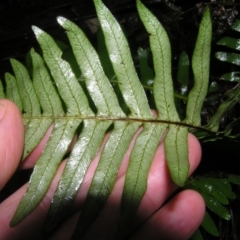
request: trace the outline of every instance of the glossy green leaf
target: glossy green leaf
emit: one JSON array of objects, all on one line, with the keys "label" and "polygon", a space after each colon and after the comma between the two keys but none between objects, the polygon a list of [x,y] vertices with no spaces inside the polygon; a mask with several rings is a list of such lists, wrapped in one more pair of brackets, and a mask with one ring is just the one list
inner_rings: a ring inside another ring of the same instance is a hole
[{"label": "glossy green leaf", "polygon": [[206,179],[210,182],[223,193],[223,195],[229,199],[235,199],[236,197],[235,193],[232,190],[232,189],[231,185],[227,179],[209,177],[209,178]]},{"label": "glossy green leaf", "polygon": [[219,45],[225,46],[236,50],[240,50],[240,39],[238,39],[230,37],[224,37],[220,39],[217,43]]},{"label": "glossy green leaf", "polygon": [[201,116],[200,116],[203,103],[205,99],[208,90],[209,74],[210,59],[211,43],[211,39],[212,27],[211,20],[210,11],[208,7],[206,7],[202,20],[200,24],[197,40],[192,58],[192,65],[194,77],[194,84],[189,94],[189,100],[187,104],[186,118],[185,122],[190,124],[199,125],[201,124]]},{"label": "glossy green leaf", "polygon": [[189,74],[189,70],[190,64],[189,58],[186,52],[184,51],[180,54],[178,66],[178,70],[177,79],[180,84],[180,91],[182,95],[187,95],[188,91]]},{"label": "glossy green leaf", "polygon": [[235,19],[234,23],[232,24],[231,29],[235,30],[236,31],[240,32],[240,19]]},{"label": "glossy green leaf", "polygon": [[148,60],[149,62],[150,49],[145,49],[139,48],[137,52],[139,61],[140,79],[142,84],[146,86],[151,86],[153,82],[154,77],[154,73],[153,69],[149,67]]},{"label": "glossy green leaf", "polygon": [[[196,180],[194,183],[194,187],[195,186],[202,192],[204,192],[213,197],[219,202],[223,204],[228,204],[228,201],[226,196],[222,193],[221,189],[219,189],[217,185],[215,188],[215,184],[208,178],[201,178],[200,180]],[[223,184],[222,189],[224,186]]]},{"label": "glossy green leaf", "polygon": [[214,81],[212,83],[211,81],[209,88],[208,93],[213,93],[217,91],[218,89],[218,83]]},{"label": "glossy green leaf", "polygon": [[221,52],[216,52],[215,55],[216,58],[221,61],[230,63],[234,64],[238,66],[240,66],[240,54],[233,53]]},{"label": "glossy green leaf", "polygon": [[201,194],[203,197],[208,208],[222,218],[226,220],[230,220],[231,218],[231,216],[229,212],[226,207],[225,207],[220,203],[212,197],[209,195],[205,193],[201,193]]},{"label": "glossy green leaf", "polygon": [[209,212],[205,212],[205,215],[203,220],[201,224],[201,225],[204,229],[206,231],[212,235],[215,236],[219,236],[219,233],[215,223],[208,213]]},{"label": "glossy green leaf", "polygon": [[236,195],[235,194],[232,190],[230,182],[227,179],[223,178],[207,177],[205,177],[203,182],[208,182],[206,183],[210,184],[225,196],[226,198],[231,199],[235,199]]},{"label": "glossy green leaf", "polygon": [[177,79],[179,83],[178,89],[174,91],[175,102],[176,108],[178,113],[181,120],[185,118],[186,105],[185,105],[188,99],[187,95],[188,93],[189,88],[188,84],[189,78],[189,64],[188,66],[186,65],[190,63],[189,62],[188,56],[183,56],[186,54],[182,53],[180,56],[178,64],[177,77]]},{"label": "glossy green leaf", "polygon": [[222,75],[221,76],[221,80],[229,81],[234,82],[239,82],[240,80],[240,72],[229,72],[231,73],[226,73]]},{"label": "glossy green leaf", "polygon": [[234,184],[240,184],[240,176],[239,175],[231,174],[230,174],[227,179],[228,181]]}]

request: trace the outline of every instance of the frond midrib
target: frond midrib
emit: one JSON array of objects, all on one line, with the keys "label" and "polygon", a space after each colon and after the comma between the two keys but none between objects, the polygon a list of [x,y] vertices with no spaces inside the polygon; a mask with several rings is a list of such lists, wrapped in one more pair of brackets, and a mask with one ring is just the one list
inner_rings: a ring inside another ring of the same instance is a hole
[{"label": "frond midrib", "polygon": [[123,118],[111,116],[108,117],[104,116],[75,116],[48,116],[31,116],[23,115],[23,119],[26,120],[32,120],[37,119],[41,120],[44,119],[61,120],[65,119],[66,121],[71,120],[87,120],[106,121],[114,121],[133,122],[142,122],[142,124],[146,123],[159,124],[167,124],[172,125],[183,126],[197,130],[200,130],[205,131],[209,133],[215,134],[218,132],[209,130],[208,128],[203,126],[193,125],[184,122],[178,121],[172,121],[157,119],[150,119],[137,118],[129,117]]}]

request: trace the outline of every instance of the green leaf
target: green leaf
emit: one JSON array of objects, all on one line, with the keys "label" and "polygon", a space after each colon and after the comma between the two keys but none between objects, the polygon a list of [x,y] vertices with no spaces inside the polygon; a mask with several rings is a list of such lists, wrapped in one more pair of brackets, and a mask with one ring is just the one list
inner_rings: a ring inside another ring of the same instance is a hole
[{"label": "green leaf", "polygon": [[230,63],[234,64],[238,66],[240,66],[240,54],[233,53],[221,52],[216,52],[215,55],[216,58],[221,61]]},{"label": "green leaf", "polygon": [[21,97],[20,98],[19,91],[17,85],[16,78],[12,75],[9,73],[5,73],[6,91],[6,98],[7,98],[13,101],[17,106],[22,113],[22,111],[23,109]]},{"label": "green leaf", "polygon": [[207,232],[214,236],[219,236],[219,233],[217,228],[213,220],[208,213],[209,212],[205,212],[205,215],[203,220],[201,224],[201,225],[204,229]]},{"label": "green leaf", "polygon": [[212,184],[213,184],[215,188],[219,188],[218,189],[226,198],[231,199],[235,199],[236,197],[235,193],[232,190],[231,185],[228,180],[223,178],[224,179],[220,178],[208,177],[207,176],[206,181],[208,181]]},{"label": "green leaf", "polygon": [[150,68],[148,63],[150,50],[148,48],[146,49],[138,48],[137,54],[138,54],[139,63],[140,77],[141,83],[146,86],[152,85],[154,77],[154,73],[152,68]]},{"label": "green leaf", "polygon": [[[232,190],[230,182],[225,178],[206,177],[201,177],[201,178],[193,180],[190,185],[194,186],[194,189],[198,190],[202,190],[211,196],[213,191],[217,191],[227,198],[228,199],[235,199],[236,195],[235,194]],[[206,183],[206,187],[205,185]]]},{"label": "green leaf", "polygon": [[231,73],[226,73],[222,75],[221,76],[221,80],[229,81],[234,82],[239,82],[240,80],[240,72],[229,72]]},{"label": "green leaf", "polygon": [[[213,181],[213,183],[211,182],[212,178],[202,178],[193,182],[194,186],[196,186],[202,193],[202,191],[212,196],[213,197],[219,202],[223,204],[228,204],[228,202],[227,197],[220,191],[222,190],[218,188],[218,184],[216,187]],[[224,187],[223,185],[222,188]]]},{"label": "green leaf", "polygon": [[205,99],[208,90],[209,74],[210,59],[211,43],[211,37],[212,27],[211,20],[210,11],[208,7],[206,7],[203,16],[202,20],[200,24],[199,31],[192,59],[192,65],[194,77],[194,84],[189,94],[189,100],[187,104],[187,109],[185,122],[190,124],[199,125],[201,124],[201,116],[200,116],[203,103]]},{"label": "green leaf", "polygon": [[235,30],[236,31],[240,32],[240,19],[235,19],[234,23],[232,24],[231,29]]},{"label": "green leaf", "polygon": [[214,81],[212,83],[211,81],[209,88],[208,93],[213,93],[217,91],[218,89],[218,83]]},{"label": "green leaf", "polygon": [[225,207],[220,203],[212,197],[211,196],[207,194],[202,192],[201,194],[203,197],[208,208],[222,218],[226,220],[230,220],[231,218],[231,216],[229,212],[226,207]]},{"label": "green leaf", "polygon": [[240,50],[240,39],[238,39],[230,37],[224,37],[220,39],[217,43],[219,45],[225,46],[231,48],[231,49]]},{"label": "green leaf", "polygon": [[186,52],[184,50],[180,55],[179,59],[178,68],[177,79],[180,84],[180,91],[182,95],[187,95],[188,90],[189,74],[189,67],[190,63],[189,58]]},{"label": "green leaf", "polygon": [[200,230],[198,228],[191,237],[190,240],[204,240]]},{"label": "green leaf", "polygon": [[239,175],[231,174],[228,176],[228,181],[234,184],[240,184],[240,176]]}]

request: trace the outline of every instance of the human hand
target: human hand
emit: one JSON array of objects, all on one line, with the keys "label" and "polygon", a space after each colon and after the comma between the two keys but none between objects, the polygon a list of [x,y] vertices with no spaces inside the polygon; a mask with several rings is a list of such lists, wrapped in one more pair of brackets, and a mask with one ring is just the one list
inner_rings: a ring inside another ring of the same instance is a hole
[{"label": "human hand", "polygon": [[[170,239],[188,239],[200,224],[205,212],[205,205],[203,199],[197,192],[190,190],[183,191],[172,197],[171,196],[178,187],[171,180],[167,168],[164,151],[164,144],[160,143],[151,166],[148,179],[148,186],[137,213],[140,219],[145,220],[140,227],[136,228],[140,222],[133,223],[133,231],[128,239],[148,240],[161,239],[165,240]],[[24,129],[21,116],[16,106],[8,100],[0,100],[0,167],[1,171],[0,178],[0,191],[14,173],[17,168],[22,169],[33,167],[43,148],[50,134],[51,128],[39,145],[23,163],[19,165],[24,143]],[[27,183],[0,204],[0,240],[35,239],[44,239],[41,230],[55,190],[66,161],[63,161],[46,195],[37,208],[18,225],[10,229],[9,224],[18,205],[27,188]],[[129,158],[131,145],[121,165],[115,185],[106,205],[98,218],[91,228],[86,239],[95,239],[93,240],[107,239],[113,234],[112,230],[116,227],[116,219],[119,213],[121,197],[124,182],[124,178]],[[84,181],[74,203],[73,212],[80,209],[84,202],[95,169],[99,160],[100,152],[94,159],[87,173]],[[59,239],[64,240],[70,239],[75,227],[79,215],[78,211],[64,222],[60,228],[47,239]],[[193,135],[189,134],[188,141],[189,146],[190,174],[195,170],[200,161],[201,151],[199,143]]]}]

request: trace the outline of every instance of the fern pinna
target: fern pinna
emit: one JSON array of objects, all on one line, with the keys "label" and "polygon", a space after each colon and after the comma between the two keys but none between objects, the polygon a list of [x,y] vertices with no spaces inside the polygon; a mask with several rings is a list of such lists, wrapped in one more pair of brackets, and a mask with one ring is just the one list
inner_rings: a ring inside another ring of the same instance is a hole
[{"label": "fern pinna", "polygon": [[[23,159],[28,156],[41,140],[49,127],[53,124],[53,130],[42,154],[34,167],[26,194],[22,199],[11,222],[11,226],[15,226],[38,205],[46,193],[59,165],[67,151],[73,139],[77,134],[77,140],[72,149],[52,202],[45,225],[45,231],[50,231],[64,219],[82,182],[90,164],[97,152],[107,132],[109,136],[104,146],[98,166],[93,178],[78,224],[81,234],[85,233],[104,205],[113,188],[118,170],[122,160],[136,131],[142,127],[133,147],[126,176],[121,205],[122,222],[129,221],[136,211],[143,195],[146,191],[148,172],[157,147],[165,133],[164,143],[169,171],[174,182],[181,187],[186,181],[189,167],[187,142],[188,126],[201,127],[200,115],[203,102],[207,94],[211,38],[211,23],[209,10],[207,7],[200,25],[196,46],[192,58],[192,65],[194,76],[194,85],[188,97],[186,120],[180,121],[174,102],[174,93],[171,72],[171,48],[166,32],[154,15],[138,0],[137,7],[139,15],[149,35],[150,46],[152,52],[155,77],[153,87],[153,92],[158,115],[154,116],[148,105],[148,101],[135,69],[127,41],[120,26],[109,11],[100,0],[94,0],[98,17],[104,36],[108,52],[122,96],[128,108],[128,113],[123,111],[116,95],[102,67],[97,53],[84,34],[74,23],[62,17],[57,18],[59,23],[66,31],[74,54],[83,76],[88,95],[84,92],[83,88],[74,74],[69,63],[61,58],[62,52],[50,35],[34,26],[33,29],[42,51],[43,58],[32,48],[31,53],[33,69],[31,80],[25,67],[18,60],[11,59],[14,76],[6,72],[6,97],[13,100],[22,112],[26,129]],[[89,96],[94,105],[89,104]]]}]

